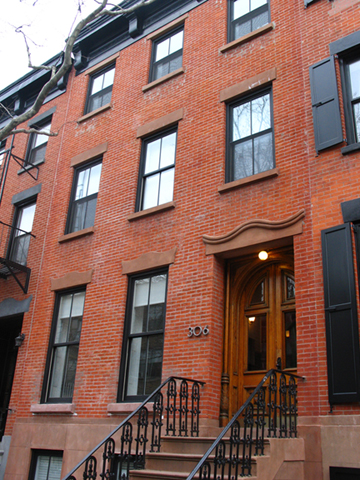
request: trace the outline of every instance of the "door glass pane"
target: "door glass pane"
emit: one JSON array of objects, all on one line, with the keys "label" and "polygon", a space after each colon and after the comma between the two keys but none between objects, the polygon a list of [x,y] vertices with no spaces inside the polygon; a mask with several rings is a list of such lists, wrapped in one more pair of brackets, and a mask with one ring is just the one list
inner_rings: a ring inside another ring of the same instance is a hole
[{"label": "door glass pane", "polygon": [[285,312],[284,316],[285,318],[285,343],[286,359],[285,368],[296,368],[297,364],[296,339],[296,316],[295,312]]},{"label": "door glass pane", "polygon": [[250,305],[254,305],[262,303],[264,303],[265,299],[264,296],[265,288],[265,284],[263,279],[258,285],[255,290],[254,292],[251,300]]},{"label": "door glass pane", "polygon": [[266,359],[267,341],[267,337],[266,314],[261,315],[247,316],[248,332],[248,358],[247,371],[266,370]]},{"label": "door glass pane", "polygon": [[285,276],[286,284],[286,300],[291,300],[295,298],[295,283],[294,279],[287,275]]}]

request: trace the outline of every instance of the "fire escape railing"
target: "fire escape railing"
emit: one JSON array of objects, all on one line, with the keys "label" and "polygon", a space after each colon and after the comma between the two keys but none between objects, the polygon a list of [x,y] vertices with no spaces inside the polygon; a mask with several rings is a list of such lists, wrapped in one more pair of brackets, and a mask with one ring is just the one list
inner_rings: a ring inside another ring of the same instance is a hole
[{"label": "fire escape railing", "polygon": [[[204,386],[204,382],[178,377],[169,377],[151,394],[123,421],[105,438],[75,467],[65,476],[62,480],[76,480],[75,474],[84,480],[90,480],[115,478],[123,480],[128,480],[130,469],[144,469],[147,447],[148,443],[152,452],[160,452],[161,446],[161,434],[165,425],[165,435],[170,436],[187,437],[199,437],[200,399],[200,386]],[[98,475],[98,466],[101,462],[102,458],[101,473]],[[152,402],[152,411],[148,408]],[[161,392],[166,386],[166,393]],[[103,452],[99,451],[103,445]]]},{"label": "fire escape railing", "polygon": [[[235,480],[245,476],[251,476],[252,464],[252,456],[264,455],[264,446],[266,429],[268,438],[288,438],[297,437],[297,388],[296,379],[305,379],[282,370],[270,369],[259,384],[223,430],[187,478],[187,480],[191,480],[195,477],[200,480],[219,480],[230,479]],[[230,437],[225,436],[230,430]]]}]

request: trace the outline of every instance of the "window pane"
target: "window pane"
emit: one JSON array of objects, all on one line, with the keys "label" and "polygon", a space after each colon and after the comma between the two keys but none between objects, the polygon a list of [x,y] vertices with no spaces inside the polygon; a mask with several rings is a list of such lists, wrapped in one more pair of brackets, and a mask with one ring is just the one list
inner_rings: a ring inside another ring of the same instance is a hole
[{"label": "window pane", "polygon": [[157,79],[162,77],[163,76],[167,75],[170,71],[170,64],[167,60],[167,62],[165,62],[155,65],[155,74],[154,79]]},{"label": "window pane", "polygon": [[174,58],[169,62],[168,73],[172,72],[182,67],[182,52],[180,52],[180,54]]},{"label": "window pane", "polygon": [[93,79],[92,83],[92,87],[91,92],[92,95],[102,90],[103,88],[103,86],[104,74],[103,74]]},{"label": "window pane", "polygon": [[251,33],[252,29],[252,24],[251,20],[248,20],[248,21],[235,25],[235,30],[234,34],[235,36],[234,38],[236,39],[248,34]]},{"label": "window pane", "polygon": [[96,209],[97,201],[97,197],[95,197],[88,201],[83,204],[86,210],[85,211],[85,215],[84,224],[80,227],[83,228],[88,228],[93,226],[94,224]]},{"label": "window pane", "polygon": [[30,241],[31,236],[22,234],[14,238],[11,250],[10,259],[15,262],[21,265],[26,265],[27,257]]},{"label": "window pane", "polygon": [[148,353],[146,373],[146,378],[145,389],[144,394],[148,395],[156,389],[160,385],[161,381],[162,360],[163,356],[163,334],[159,335],[154,335],[149,337]]},{"label": "window pane", "polygon": [[266,4],[267,4],[267,0],[251,0],[251,10],[255,10],[257,8]]},{"label": "window pane", "polygon": [[159,169],[160,154],[161,142],[162,139],[157,139],[157,140],[147,143],[146,148],[146,154],[145,169],[144,173],[147,174],[153,171],[155,171]]},{"label": "window pane", "polygon": [[77,186],[75,200],[77,200],[86,196],[87,196],[87,191],[89,179],[90,169],[85,169],[87,170],[80,171],[78,175]]},{"label": "window pane", "polygon": [[163,58],[169,55],[169,51],[170,39],[168,38],[164,40],[156,45],[156,56],[155,61],[161,60]]},{"label": "window pane", "polygon": [[159,188],[160,174],[155,174],[145,179],[144,195],[143,202],[143,209],[151,208],[152,207],[158,205],[158,196]]},{"label": "window pane", "polygon": [[158,275],[151,278],[151,287],[150,300],[150,304],[153,304],[164,303],[165,301],[166,283],[167,275],[163,274],[164,275]]},{"label": "window pane", "polygon": [[351,84],[352,99],[356,99],[356,98],[360,97],[360,61],[357,61],[349,65]]},{"label": "window pane", "polygon": [[257,98],[251,102],[252,112],[252,134],[258,133],[271,127],[270,114],[270,95],[264,95],[264,96]]},{"label": "window pane", "polygon": [[174,174],[175,170],[176,169],[172,168],[161,173],[160,190],[159,201],[159,205],[169,202],[173,200],[174,178]]},{"label": "window pane", "polygon": [[102,165],[101,163],[98,164],[90,168],[90,175],[88,188],[87,195],[89,196],[93,194],[98,192],[99,188],[99,187]]},{"label": "window pane", "polygon": [[101,95],[97,95],[97,96],[90,98],[88,111],[91,112],[99,108],[103,105],[103,98]]},{"label": "window pane", "polygon": [[76,369],[78,354],[78,349],[79,349],[78,345],[73,345],[68,347],[67,351],[66,368],[65,366],[64,378],[61,397],[68,398],[73,396],[73,392],[75,380]]},{"label": "window pane", "polygon": [[105,73],[104,76],[103,89],[104,89],[112,85],[113,85],[115,70],[115,68],[113,68]]},{"label": "window pane", "polygon": [[[140,367],[141,357],[146,357],[146,341],[147,337],[143,338],[134,338],[130,339],[129,360],[128,376],[127,385],[127,395],[137,395],[143,393],[141,392],[139,393],[138,387],[140,379]],[[144,373],[142,370],[141,375],[143,379]]]},{"label": "window pane", "polygon": [[47,480],[61,480],[62,458],[57,456],[52,456],[50,460],[50,466],[48,478]]},{"label": "window pane", "polygon": [[360,103],[358,103],[354,105],[354,110],[353,108],[354,114],[354,119],[356,132],[357,142],[360,142]]},{"label": "window pane", "polygon": [[55,348],[54,353],[54,359],[52,371],[49,395],[50,398],[60,398],[61,394],[62,384],[65,367],[67,347],[65,346],[63,347],[59,347]]},{"label": "window pane", "polygon": [[252,140],[249,140],[236,145],[234,151],[234,180],[244,178],[253,174],[253,165],[252,144]]},{"label": "window pane", "polygon": [[268,133],[254,139],[254,174],[266,171],[272,169],[274,166],[273,156],[272,133]]},{"label": "window pane", "polygon": [[237,0],[235,1],[234,2],[234,10],[233,19],[236,19],[250,12],[250,0]]},{"label": "window pane", "polygon": [[250,121],[251,115],[251,103],[247,101],[247,103],[234,107],[232,111],[233,115],[233,129],[232,140],[235,141],[248,136],[251,134],[251,119]]},{"label": "window pane", "polygon": [[285,341],[286,359],[286,363],[285,368],[296,368],[297,364],[297,360],[296,337],[296,316],[295,312],[285,312]]},{"label": "window pane", "polygon": [[147,308],[149,300],[149,291],[150,281],[149,277],[144,279],[140,279],[135,281],[134,288],[133,307],[130,334],[137,333],[146,332],[147,328]]},{"label": "window pane", "polygon": [[252,21],[252,31],[254,31],[259,28],[267,24],[268,22],[268,12],[266,11],[254,17]]},{"label": "window pane", "polygon": [[266,335],[267,337],[266,328],[266,315],[256,315],[252,316],[248,316],[248,366],[247,371],[262,370],[266,370],[266,349],[267,351],[266,342]]},{"label": "window pane", "polygon": [[183,31],[181,31],[171,37],[170,39],[170,43],[169,54],[171,54],[183,48]]},{"label": "window pane", "polygon": [[294,279],[286,275],[286,300],[290,300],[295,298],[295,283]]},{"label": "window pane", "polygon": [[167,166],[171,165],[175,163],[175,158],[176,136],[176,132],[173,133],[162,138],[161,147],[161,153],[160,168],[163,168]]},{"label": "window pane", "polygon": [[47,480],[48,478],[48,474],[50,462],[50,457],[46,455],[42,455],[37,458],[37,461],[35,475],[35,480]]},{"label": "window pane", "polygon": [[[39,146],[45,143],[47,143],[49,137],[46,135],[42,135],[36,134],[36,136],[34,144],[34,148]],[[50,133],[51,124],[50,123],[40,128],[40,130],[45,132]]]},{"label": "window pane", "polygon": [[[19,218],[17,227],[22,230],[26,232],[30,233],[32,229],[34,217],[35,212],[36,204],[33,204],[28,206],[22,207],[20,211],[19,212]],[[15,234],[16,235],[22,235],[25,233],[18,230],[17,230]]]},{"label": "window pane", "polygon": [[29,163],[31,164],[35,164],[44,160],[46,151],[47,143],[46,143],[41,146],[34,148],[31,152],[29,159]]}]

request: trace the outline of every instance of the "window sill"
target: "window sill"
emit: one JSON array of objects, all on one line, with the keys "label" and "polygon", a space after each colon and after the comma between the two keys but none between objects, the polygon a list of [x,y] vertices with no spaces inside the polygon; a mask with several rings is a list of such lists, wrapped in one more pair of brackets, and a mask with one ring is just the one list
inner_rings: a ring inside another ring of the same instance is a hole
[{"label": "window sill", "polygon": [[75,412],[75,404],[71,403],[67,404],[32,404],[30,408],[30,412],[34,414],[74,414]]},{"label": "window sill", "polygon": [[218,187],[219,194],[224,193],[236,189],[246,185],[254,183],[258,181],[264,180],[275,177],[279,175],[279,168],[275,168],[268,171],[259,173],[245,178],[227,183]]},{"label": "window sill", "polygon": [[274,21],[261,27],[256,30],[237,39],[224,45],[225,46],[220,47],[219,52],[223,53],[231,49],[248,42],[259,36],[260,36],[274,29],[275,27]]},{"label": "window sill", "polygon": [[164,83],[170,79],[182,74],[185,73],[185,69],[182,67],[178,69],[156,80],[155,80],[148,84],[141,88],[144,93],[160,84]]},{"label": "window sill", "polygon": [[176,207],[176,205],[174,201],[172,201],[167,203],[153,207],[152,207],[148,209],[137,212],[134,213],[128,216],[128,221],[130,221],[149,216],[150,215],[172,209]]},{"label": "window sill", "polygon": [[76,238],[80,238],[94,233],[95,231],[95,227],[88,227],[88,228],[78,231],[67,234],[64,235],[59,238],[58,243],[61,243],[66,242],[72,240]]},{"label": "window sill", "polygon": [[42,164],[45,163],[45,159],[43,160],[41,160],[33,164],[27,165],[27,166],[20,169],[17,173],[19,175],[23,173],[33,169],[33,168],[37,167]]},{"label": "window sill", "polygon": [[109,103],[105,105],[84,115],[77,120],[77,123],[80,123],[101,113],[111,108],[112,108],[112,103]]},{"label": "window sill", "polygon": [[112,403],[107,405],[107,412],[109,415],[120,414],[128,414],[132,413],[135,409],[141,405],[141,403]]},{"label": "window sill", "polygon": [[347,145],[347,146],[342,148],[341,151],[342,154],[345,155],[350,153],[355,152],[360,150],[360,143],[352,143],[354,144]]}]

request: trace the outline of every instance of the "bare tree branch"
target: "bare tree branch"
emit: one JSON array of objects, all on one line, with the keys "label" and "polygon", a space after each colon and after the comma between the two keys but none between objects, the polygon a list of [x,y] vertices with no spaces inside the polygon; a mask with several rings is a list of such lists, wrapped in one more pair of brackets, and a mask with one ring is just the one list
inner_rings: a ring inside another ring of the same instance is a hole
[{"label": "bare tree branch", "polygon": [[12,132],[12,134],[24,133],[29,134],[35,133],[39,135],[42,135],[50,137],[57,136],[58,134],[58,132],[48,132],[43,130],[39,130],[35,128],[30,128],[28,129],[24,128],[20,128],[22,129],[17,129]]},{"label": "bare tree branch", "polygon": [[[19,116],[12,116],[8,123],[0,132],[0,142],[15,132],[16,127],[20,124],[27,121],[35,116],[39,111],[50,91],[55,87],[59,80],[65,76],[72,64],[72,52],[75,42],[83,28],[97,18],[104,15],[113,16],[117,16],[131,13],[141,7],[152,3],[156,0],[139,0],[136,4],[131,7],[127,8],[116,6],[114,10],[109,10],[105,8],[111,5],[108,0],[95,0],[99,6],[92,12],[83,19],[78,22],[73,29],[66,42],[63,52],[63,60],[61,65],[57,70],[55,65],[51,67],[45,65],[37,66],[32,66],[29,47],[26,36],[20,27],[19,33],[22,33],[24,37],[29,59],[29,66],[36,70],[51,70],[51,75],[50,80],[43,86],[31,108]],[[15,133],[33,133],[28,129],[19,129]],[[81,0],[78,0],[78,8],[81,12]]]}]

